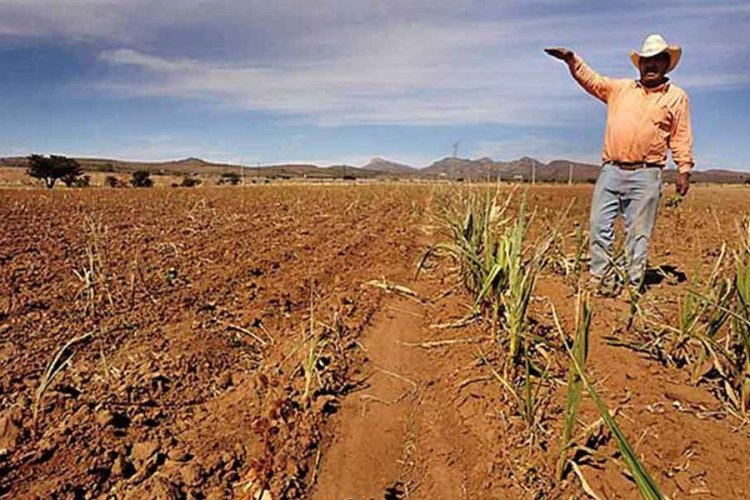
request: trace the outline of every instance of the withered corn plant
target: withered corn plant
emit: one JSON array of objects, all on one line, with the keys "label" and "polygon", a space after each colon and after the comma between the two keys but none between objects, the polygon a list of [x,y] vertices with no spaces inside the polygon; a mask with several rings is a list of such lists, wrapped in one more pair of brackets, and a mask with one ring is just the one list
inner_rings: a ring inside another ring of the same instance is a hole
[{"label": "withered corn plant", "polygon": [[740,249],[735,254],[735,279],[734,283],[735,293],[734,313],[732,317],[731,327],[733,340],[733,348],[735,359],[735,386],[739,391],[739,398],[734,393],[730,397],[744,415],[750,408],[750,221],[748,221],[745,230],[745,237]]},{"label": "withered corn plant", "polygon": [[84,314],[96,313],[98,303],[100,303],[102,298],[106,298],[107,304],[110,308],[114,307],[114,302],[110,290],[110,278],[106,261],[106,244],[107,228],[100,221],[96,221],[92,217],[86,216],[85,221],[85,230],[87,242],[85,249],[85,261],[80,270],[73,269],[73,272],[80,282],[80,287],[73,300],[84,299]]},{"label": "withered corn plant", "polygon": [[[722,276],[722,265],[725,254],[724,245],[704,284],[700,267],[695,272],[688,288],[678,302],[678,316],[675,322],[657,316],[640,304],[641,295],[634,291],[629,295],[631,306],[631,313],[626,332],[621,337],[609,337],[608,341],[612,344],[626,346],[655,358],[667,364],[679,367],[690,365],[701,365],[708,360],[716,360],[723,355],[723,349],[718,341],[718,335],[728,316],[727,310],[732,296],[732,282]],[[634,320],[637,317],[641,320],[637,325]],[[633,293],[636,297],[630,297]]]},{"label": "withered corn plant", "polygon": [[506,267],[507,250],[500,249],[500,238],[511,221],[506,213],[512,198],[510,194],[502,205],[497,202],[497,193],[478,193],[471,191],[467,193],[461,193],[453,200],[446,200],[434,216],[447,239],[429,248],[423,257],[420,266],[432,255],[439,253],[447,254],[455,261],[457,274],[465,287],[477,300],[477,306],[492,312],[495,319],[499,317],[501,305],[500,295],[507,287],[507,276],[502,272]]},{"label": "withered corn plant", "polygon": [[680,302],[680,313],[674,339],[668,346],[668,361],[677,366],[694,365],[693,377],[696,382],[701,375],[700,369],[707,361],[712,360],[712,365],[722,374],[722,359],[727,357],[718,335],[727,319],[733,292],[731,280],[719,276],[726,246],[722,246],[720,254],[708,278],[707,283],[698,294],[700,273],[696,273],[689,289]]},{"label": "withered corn plant", "polygon": [[[572,447],[573,432],[578,420],[578,411],[582,397],[583,381],[572,362],[568,367],[567,382],[567,394],[564,418],[562,445],[557,467],[558,481],[563,479],[568,459],[568,451]],[[589,335],[592,313],[588,295],[578,293],[576,303],[575,332],[572,349],[572,355],[580,367],[585,371],[589,348]]]},{"label": "withered corn plant", "polygon": [[[527,231],[527,224],[524,201],[521,205],[518,217],[510,227],[506,227],[503,233],[498,239],[492,265],[488,274],[485,278],[485,283],[475,301],[475,307],[485,299],[489,293],[496,293],[492,301],[495,307],[493,313],[497,325],[499,310],[502,306],[503,317],[509,340],[509,347],[508,352],[512,360],[517,356],[522,335],[526,328],[528,307],[535,284],[539,267],[536,262],[531,262],[526,258],[524,245]],[[497,277],[501,277],[500,281],[505,289],[497,289]]]},{"label": "withered corn plant", "polygon": [[527,325],[527,313],[538,275],[546,263],[547,253],[557,235],[553,233],[532,244],[528,241],[528,229],[535,215],[527,216],[525,197],[522,201],[517,216],[508,216],[508,209],[513,197],[512,191],[502,204],[497,202],[498,192],[486,191],[482,193],[470,192],[458,195],[455,200],[448,200],[435,216],[447,239],[429,248],[420,260],[418,271],[422,269],[427,259],[436,254],[448,255],[454,262],[459,279],[474,298],[474,311],[490,316],[492,327],[499,336],[503,328],[507,331],[508,353],[512,359],[517,359]]},{"label": "withered corn plant", "polygon": [[491,314],[493,326],[498,327],[502,306],[502,294],[508,289],[508,261],[515,250],[502,237],[512,221],[506,211],[512,199],[511,193],[502,205],[497,202],[497,194],[489,191],[483,193],[471,192],[460,193],[453,199],[446,199],[433,215],[446,239],[428,248],[418,266],[418,272],[423,268],[429,258],[438,254],[447,255],[455,264],[455,270],[461,283],[475,299],[475,308]]},{"label": "withered corn plant", "polygon": [[64,344],[55,354],[47,366],[40,380],[34,395],[34,399],[32,409],[32,421],[35,430],[38,424],[39,414],[44,396],[48,389],[56,378],[66,367],[70,365],[75,352],[74,347],[78,344],[87,341],[96,333],[92,331],[80,336],[73,338]]},{"label": "withered corn plant", "polygon": [[[583,265],[586,260],[586,249],[588,241],[588,237],[584,232],[582,224],[576,221],[574,224],[574,230],[572,234],[568,235],[561,235],[555,248],[555,255],[552,259],[551,263],[555,271],[562,275],[577,293],[580,287],[580,280],[583,268]],[[566,238],[572,237],[574,246],[572,255],[566,252]]]},{"label": "withered corn plant", "polygon": [[659,320],[648,314],[643,315],[645,320],[642,327],[631,332],[635,338],[608,338],[609,343],[625,346],[659,359],[667,364],[692,370],[693,383],[706,383],[725,404],[729,412],[744,420],[750,410],[750,305],[750,222],[743,229],[743,238],[734,254],[734,267],[728,270],[724,264],[727,249],[724,244],[706,280],[702,280],[700,270],[696,271],[686,292],[679,302],[677,320],[671,324],[667,318]]},{"label": "withered corn plant", "polygon": [[554,307],[551,308],[557,329],[570,360],[569,373],[573,372],[578,376],[567,379],[574,382],[568,388],[568,395],[563,432],[563,447],[558,464],[558,477],[562,477],[567,460],[567,451],[569,450],[581,397],[581,386],[585,388],[595,405],[603,421],[614,437],[622,457],[630,472],[642,497],[649,500],[660,500],[664,498],[659,488],[635,452],[621,429],[589,379],[585,369],[586,350],[592,313],[587,300],[579,301],[577,305],[578,314],[576,337],[572,347],[568,341],[560,323]]}]

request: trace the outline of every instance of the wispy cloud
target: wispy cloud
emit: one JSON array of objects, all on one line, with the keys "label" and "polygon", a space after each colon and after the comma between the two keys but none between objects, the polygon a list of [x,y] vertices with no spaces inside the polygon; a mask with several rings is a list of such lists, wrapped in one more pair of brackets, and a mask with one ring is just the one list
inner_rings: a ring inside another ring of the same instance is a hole
[{"label": "wispy cloud", "polygon": [[[263,53],[218,58],[171,56],[126,47],[102,52],[99,58],[114,71],[99,87],[115,94],[156,96],[203,100],[228,109],[269,112],[325,126],[356,124],[466,125],[487,123],[518,126],[566,125],[593,116],[593,105],[584,106],[580,91],[564,76],[565,68],[541,55],[543,45],[568,42],[604,71],[622,75],[635,74],[627,59],[628,50],[640,43],[631,26],[648,22],[654,16],[671,14],[675,20],[670,37],[685,41],[686,56],[676,79],[689,88],[719,88],[750,86],[750,71],[731,63],[750,57],[750,51],[744,41],[729,36],[722,42],[694,43],[697,28],[706,29],[706,17],[716,16],[727,26],[750,14],[745,5],[701,6],[663,6],[614,12],[532,15],[495,13],[496,21],[466,14],[466,7],[426,6],[423,19],[404,21],[376,3],[364,2],[361,17],[346,9],[327,11],[262,10],[262,17],[275,18],[280,27],[294,25],[302,19],[314,18],[324,29],[305,32],[290,39],[256,40],[260,47],[283,54],[271,63]],[[373,22],[363,24],[362,17],[369,13]]]},{"label": "wispy cloud", "polygon": [[[125,67],[143,70],[133,79],[131,71],[123,71],[124,80],[116,73],[101,86],[111,91],[137,95],[154,95],[208,100],[230,108],[269,111],[295,116],[323,125],[382,123],[415,124],[455,124],[488,123],[522,124],[562,122],[574,104],[563,98],[575,98],[576,90],[545,77],[552,65],[538,53],[528,63],[512,55],[513,31],[508,23],[486,22],[463,22],[438,25],[397,23],[364,30],[345,30],[336,34],[340,49],[333,54],[302,61],[280,61],[275,65],[249,64],[244,62],[222,63],[193,59],[161,57],[129,49],[104,51],[99,59],[116,69]],[[317,40],[322,45],[330,44],[331,34]]]}]

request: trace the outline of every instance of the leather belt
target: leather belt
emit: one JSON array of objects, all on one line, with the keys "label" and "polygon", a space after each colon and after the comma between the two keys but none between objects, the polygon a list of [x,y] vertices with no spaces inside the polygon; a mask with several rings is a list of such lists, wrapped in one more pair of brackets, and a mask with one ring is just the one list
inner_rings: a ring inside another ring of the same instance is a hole
[{"label": "leather belt", "polygon": [[657,163],[643,162],[627,162],[613,161],[609,161],[604,163],[604,165],[612,165],[617,167],[621,169],[630,171],[637,170],[645,168],[663,168],[663,165]]}]

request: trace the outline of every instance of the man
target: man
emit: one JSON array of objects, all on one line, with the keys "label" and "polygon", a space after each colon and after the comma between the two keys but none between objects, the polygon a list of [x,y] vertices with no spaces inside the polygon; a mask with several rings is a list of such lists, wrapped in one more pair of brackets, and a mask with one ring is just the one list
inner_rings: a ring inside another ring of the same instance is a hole
[{"label": "man", "polygon": [[692,153],[692,137],[688,97],[684,90],[671,83],[665,75],[677,66],[682,52],[680,46],[671,46],[659,35],[654,34],[646,38],[640,51],[631,51],[631,60],[640,72],[640,80],[606,78],[598,74],[586,65],[579,56],[567,48],[546,48],[547,54],[566,62],[574,79],[589,93],[607,104],[607,123],[602,156],[603,166],[594,188],[590,218],[590,271],[592,278],[600,282],[611,275],[613,261],[614,221],[618,215],[622,215],[626,232],[625,251],[627,278],[631,285],[641,286],[645,271],[648,246],[654,225],[662,184],[662,170],[666,164],[669,148],[679,172],[676,183],[676,192],[683,197],[688,191],[691,171],[694,165]]}]

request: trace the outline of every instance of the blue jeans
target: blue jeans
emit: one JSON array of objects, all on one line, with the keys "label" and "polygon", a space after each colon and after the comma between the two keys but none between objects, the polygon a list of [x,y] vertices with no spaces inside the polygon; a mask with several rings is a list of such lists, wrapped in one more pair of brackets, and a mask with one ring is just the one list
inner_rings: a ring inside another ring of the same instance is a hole
[{"label": "blue jeans", "polygon": [[617,216],[622,214],[626,233],[625,240],[624,258],[616,264],[626,271],[630,284],[639,284],[645,272],[648,247],[655,221],[662,188],[662,170],[658,168],[646,168],[630,171],[624,170],[612,165],[604,165],[598,177],[593,193],[590,217],[590,272],[593,277],[601,279],[609,276],[613,271],[614,264],[612,250],[614,239],[614,223]]}]

